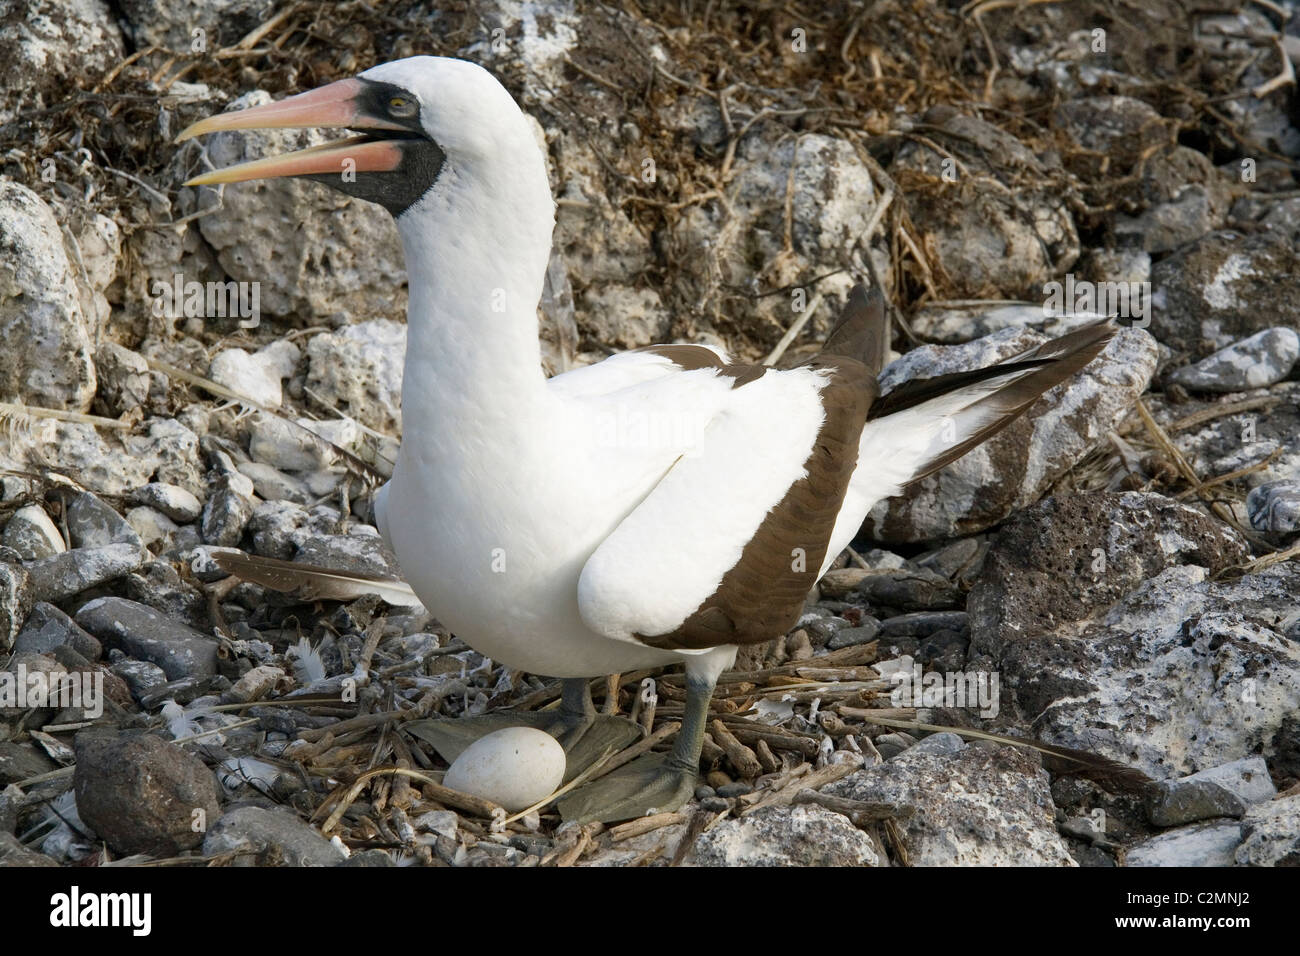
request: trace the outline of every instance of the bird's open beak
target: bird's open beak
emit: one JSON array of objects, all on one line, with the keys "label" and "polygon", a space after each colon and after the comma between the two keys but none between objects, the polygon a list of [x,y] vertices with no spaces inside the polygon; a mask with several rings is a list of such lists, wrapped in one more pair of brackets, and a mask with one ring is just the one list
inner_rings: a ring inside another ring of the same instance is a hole
[{"label": "bird's open beak", "polygon": [[[348,128],[360,130],[392,130],[403,136],[404,127],[365,109],[364,83],[356,79],[347,79],[280,101],[207,118],[186,128],[176,139],[178,143],[196,136],[219,131],[274,128]],[[323,176],[334,174],[396,171],[403,161],[402,138],[386,138],[363,134],[335,142],[322,144],[280,156],[268,157],[200,175],[187,181],[186,186],[209,185],[290,176]]]}]

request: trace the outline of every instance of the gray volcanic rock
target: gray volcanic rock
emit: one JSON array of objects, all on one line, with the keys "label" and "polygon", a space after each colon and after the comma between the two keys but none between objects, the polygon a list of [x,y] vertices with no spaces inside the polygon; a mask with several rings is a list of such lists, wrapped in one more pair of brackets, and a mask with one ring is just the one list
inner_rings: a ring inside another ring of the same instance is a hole
[{"label": "gray volcanic rock", "polygon": [[1155,265],[1152,270],[1153,318],[1150,330],[1161,342],[1175,349],[1194,352],[1203,339],[1218,349],[1244,337],[1277,326],[1300,328],[1300,256],[1290,242],[1266,232],[1246,235],[1220,230],[1176,251]]},{"label": "gray volcanic rock", "polygon": [[139,548],[144,547],[140,537],[122,516],[92,493],[81,492],[68,497],[66,504],[66,517],[69,535],[74,548],[93,548],[119,544],[129,544]]},{"label": "gray volcanic rock", "polygon": [[882,764],[865,768],[822,789],[824,793],[847,798],[915,806],[916,812],[901,825],[913,866],[963,865],[1076,866],[1057,832],[1047,774],[1031,751],[1012,747],[959,746],[951,740],[930,738],[930,746],[912,746]]},{"label": "gray volcanic rock", "polygon": [[4,546],[14,549],[22,560],[29,561],[50,557],[66,550],[66,545],[59,531],[43,508],[37,505],[29,505],[15,511],[5,526],[0,542]]},{"label": "gray volcanic rock", "polygon": [[100,342],[96,349],[94,359],[98,377],[97,401],[109,415],[121,415],[139,407],[144,407],[149,404],[153,383],[153,375],[144,357],[114,342]]},{"label": "gray volcanic rock", "polygon": [[[359,319],[401,314],[405,307],[405,270],[395,222],[371,205],[308,181],[283,179],[227,185],[220,208],[198,220],[200,232],[215,250],[222,268],[235,281],[260,281],[260,308],[264,315],[281,316],[293,313],[323,319],[338,312]],[[315,130],[257,130],[217,133],[205,145],[213,164],[219,167],[318,144],[330,138]],[[272,101],[268,93],[256,90],[235,101],[231,108],[245,108]],[[205,207],[218,205],[211,196],[203,196],[199,203]],[[283,228],[285,222],[297,224],[291,231]]]},{"label": "gray volcanic rock", "polygon": [[20,565],[0,560],[0,652],[5,652],[11,647],[27,616],[36,597],[29,573]]},{"label": "gray volcanic rock", "polygon": [[123,543],[100,547],[76,549],[30,563],[27,567],[35,600],[57,602],[104,583],[120,578],[141,567],[150,557],[149,553],[136,545]]},{"label": "gray volcanic rock", "polygon": [[[1027,413],[963,457],[907,488],[902,495],[877,503],[867,517],[862,530],[877,540],[911,542],[945,538],[981,531],[1034,502],[1128,413],[1156,370],[1157,344],[1144,330],[1122,329],[1096,360],[1071,379],[1044,394]],[[971,343],[954,346],[921,346],[885,368],[880,380],[886,392],[907,380],[993,364],[1046,341],[1046,337],[1027,330],[1007,329]]]},{"label": "gray volcanic rock", "polygon": [[[20,84],[26,86],[32,98],[23,104],[28,110],[47,107],[64,100],[67,81],[73,78],[93,84],[124,57],[123,42],[111,5],[101,0],[69,0],[32,4],[19,0],[4,0],[0,5],[0,62],[4,63],[9,76],[20,79]],[[0,125],[13,119],[8,103],[0,107]]]},{"label": "gray volcanic rock", "polygon": [[[1271,407],[1244,411],[1228,415],[1220,414],[1200,425],[1171,432],[1170,438],[1200,476],[1210,476],[1258,465],[1262,466],[1246,477],[1247,486],[1300,477],[1300,382],[1279,382],[1268,389],[1268,398],[1277,400]],[[1195,400],[1176,406],[1162,406],[1162,402],[1151,396],[1152,413],[1164,425],[1185,415],[1201,411],[1214,412],[1228,397],[1203,403]]]},{"label": "gray volcanic rock", "polygon": [[1300,646],[1283,632],[1295,626],[1295,594],[1300,592],[1300,570],[1285,563],[1231,582],[1211,582],[1204,567],[1171,565],[1092,621],[1057,625],[1053,631],[1007,643],[1002,649],[1001,673],[1018,713],[1033,721],[1037,735],[1051,742],[1092,751],[1132,765],[1157,778],[1211,768],[1252,752],[1269,757],[1283,748],[1288,719],[1300,708]]},{"label": "gray volcanic rock", "polygon": [[57,769],[57,765],[33,743],[20,743],[4,740],[0,745],[0,788]]},{"label": "gray volcanic rock", "polygon": [[769,806],[739,818],[724,820],[698,838],[687,855],[686,862],[698,866],[878,866],[886,863],[878,854],[870,838],[842,815],[816,806]]},{"label": "gray volcanic rock", "polygon": [[1300,355],[1300,335],[1288,328],[1270,328],[1237,342],[1192,365],[1178,369],[1170,377],[1171,381],[1190,389],[1217,392],[1233,392],[1268,386],[1287,377]]},{"label": "gray volcanic rock", "polygon": [[1215,168],[1204,154],[1188,147],[1180,146],[1156,152],[1141,169],[1141,196],[1149,205],[1135,216],[1118,215],[1115,224],[1116,236],[1123,245],[1138,248],[1153,253],[1167,253],[1222,226],[1232,198],[1232,181],[1223,172]]},{"label": "gray volcanic rock", "polygon": [[207,856],[239,851],[247,854],[232,860],[233,865],[333,866],[344,861],[344,853],[290,811],[283,808],[270,809],[254,806],[242,806],[229,811],[211,828],[203,842],[203,852]]},{"label": "gray volcanic rock", "polygon": [[126,19],[126,24],[137,46],[156,45],[177,54],[191,52],[195,29],[201,30],[206,49],[213,50],[234,43],[272,15],[274,0],[122,0],[121,9]]},{"label": "gray volcanic rock", "polygon": [[1200,511],[1154,493],[1089,492],[1048,499],[1010,519],[995,538],[969,599],[974,651],[998,658],[1011,643],[1050,638],[1064,626],[1110,607],[1138,585],[1170,566],[1193,564],[1215,571],[1248,559],[1246,544],[1235,532]]},{"label": "gray volcanic rock", "polygon": [[1157,786],[1149,799],[1149,818],[1155,826],[1169,827],[1219,817],[1241,818],[1247,810],[1241,799],[1213,781],[1186,778],[1178,781],[1166,781]]},{"label": "gray volcanic rock", "polygon": [[1285,799],[1271,801],[1252,807],[1243,821],[1245,838],[1234,854],[1235,864],[1253,866],[1283,866],[1292,867],[1300,865],[1300,795],[1294,795]]},{"label": "gray volcanic rock", "polygon": [[119,648],[129,656],[155,663],[163,669],[169,680],[215,675],[218,645],[215,640],[142,604],[116,597],[104,597],[90,601],[79,610],[75,619],[78,624],[99,638],[107,648]]},{"label": "gray volcanic rock", "polygon": [[75,737],[76,767],[74,778],[78,815],[119,853],[141,853],[170,857],[202,844],[206,830],[216,822],[221,813],[215,776],[200,759],[150,734],[122,735],[90,732]]},{"label": "gray volcanic rock", "polygon": [[102,657],[102,644],[54,605],[44,602],[37,602],[33,608],[14,643],[13,652],[49,653],[58,647],[70,647],[87,660],[94,661]]},{"label": "gray volcanic rock", "polygon": [[1171,830],[1129,847],[1124,855],[1124,865],[1135,867],[1225,867],[1234,865],[1234,855],[1243,838],[1243,824],[1235,822],[1204,823]]},{"label": "gray volcanic rock", "polygon": [[336,333],[323,333],[312,337],[306,348],[309,365],[306,386],[333,406],[368,427],[393,435],[401,434],[401,396],[402,376],[406,347],[406,328],[404,324],[388,319],[375,319],[344,327]]},{"label": "gray volcanic rock", "polygon": [[0,342],[0,396],[18,396],[28,404],[80,411],[88,410],[97,388],[93,361],[93,319],[85,315],[73,267],[65,250],[63,236],[52,210],[38,195],[20,184],[4,180],[0,185]]},{"label": "gray volcanic rock", "polygon": [[[1012,135],[983,120],[963,115],[950,105],[933,106],[921,118],[946,150],[946,155],[910,138],[901,146],[889,172],[895,179],[922,176],[931,186],[908,195],[909,215],[921,234],[922,243],[933,250],[960,298],[1039,298],[1044,283],[1073,265],[1079,254],[1079,241],[1073,219],[1063,199],[1047,184],[1050,180],[1042,160]],[[1009,180],[1019,183],[1013,192],[1000,184]],[[1024,185],[1026,180],[1044,185],[1036,189]]]}]

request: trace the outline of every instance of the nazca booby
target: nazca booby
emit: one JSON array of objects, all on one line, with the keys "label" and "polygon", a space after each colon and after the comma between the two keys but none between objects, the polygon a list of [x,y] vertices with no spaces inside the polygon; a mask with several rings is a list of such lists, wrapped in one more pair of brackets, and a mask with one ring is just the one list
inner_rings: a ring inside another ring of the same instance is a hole
[{"label": "nazca booby", "polygon": [[284,176],[306,177],[383,206],[397,219],[409,276],[408,337],[403,383],[403,437],[392,477],[376,498],[377,522],[415,593],[440,621],[476,650],[513,668],[566,679],[560,711],[435,721],[429,738],[449,760],[479,734],[513,723],[531,723],[554,731],[570,751],[570,771],[635,737],[631,722],[594,716],[587,680],[610,673],[682,663],[688,679],[686,713],[670,754],[648,754],[571,793],[559,805],[567,819],[614,820],[681,806],[693,792],[712,689],[740,645],[771,640],[795,625],[808,591],[855,535],[870,507],[986,440],[1097,355],[1117,330],[1107,322],[1088,326],[989,368],[906,383],[882,397],[876,379],[888,349],[889,327],[879,292],[857,288],[819,355],[788,371],[730,362],[718,349],[695,345],[650,346],[546,379],[540,361],[537,309],[551,248],[555,212],[544,158],[526,116],[490,72],[466,60],[421,56],[379,65],[354,77],[270,104],[210,117],[186,129],[177,140],[224,130],[287,127],[348,128],[360,135],[281,156],[260,159],[193,178],[196,186]]}]

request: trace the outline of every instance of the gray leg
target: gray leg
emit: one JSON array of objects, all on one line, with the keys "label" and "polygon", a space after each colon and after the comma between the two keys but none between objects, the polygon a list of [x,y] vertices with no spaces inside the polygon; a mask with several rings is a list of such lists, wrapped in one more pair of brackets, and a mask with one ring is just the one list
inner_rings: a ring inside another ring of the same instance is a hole
[{"label": "gray leg", "polygon": [[693,679],[688,673],[686,686],[687,694],[682,725],[666,764],[670,770],[697,774],[704,736],[707,728],[709,705],[716,682]]},{"label": "gray leg", "polygon": [[677,810],[691,798],[697,782],[699,760],[708,717],[708,707],[716,681],[715,675],[691,674],[688,669],[685,712],[680,730],[669,754],[647,754],[590,783],[580,787],[560,800],[558,806],[565,820],[610,822],[638,817],[654,812],[669,812]]}]

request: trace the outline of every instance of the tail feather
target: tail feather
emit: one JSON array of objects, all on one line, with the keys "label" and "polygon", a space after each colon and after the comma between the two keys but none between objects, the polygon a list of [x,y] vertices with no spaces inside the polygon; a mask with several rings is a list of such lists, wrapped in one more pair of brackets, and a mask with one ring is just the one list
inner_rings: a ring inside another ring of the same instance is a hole
[{"label": "tail feather", "polygon": [[862,460],[878,462],[879,483],[893,487],[878,497],[897,494],[903,487],[937,471],[995,435],[1027,411],[1045,392],[1065,381],[1091,362],[1119,331],[1109,320],[1089,325],[990,367],[906,382],[872,404],[861,440]]}]

